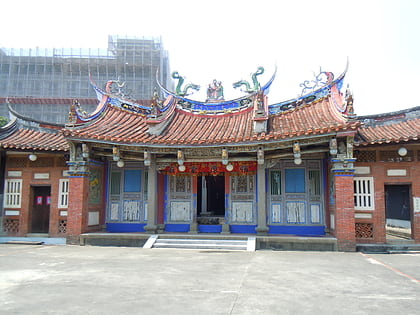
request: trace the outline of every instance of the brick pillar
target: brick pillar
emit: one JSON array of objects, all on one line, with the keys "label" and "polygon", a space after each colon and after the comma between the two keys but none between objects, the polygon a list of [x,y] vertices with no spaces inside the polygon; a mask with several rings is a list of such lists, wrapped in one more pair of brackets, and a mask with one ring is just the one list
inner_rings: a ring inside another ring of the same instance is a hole
[{"label": "brick pillar", "polygon": [[353,174],[337,172],[335,174],[335,200],[336,204],[335,215],[335,233],[338,243],[338,251],[356,251],[355,223],[354,204],[354,193]]},{"label": "brick pillar", "polygon": [[89,187],[89,177],[86,173],[82,175],[78,175],[70,176],[69,183],[69,192],[67,226],[67,243],[72,244],[79,244],[80,234],[87,232],[88,222],[88,209]]}]

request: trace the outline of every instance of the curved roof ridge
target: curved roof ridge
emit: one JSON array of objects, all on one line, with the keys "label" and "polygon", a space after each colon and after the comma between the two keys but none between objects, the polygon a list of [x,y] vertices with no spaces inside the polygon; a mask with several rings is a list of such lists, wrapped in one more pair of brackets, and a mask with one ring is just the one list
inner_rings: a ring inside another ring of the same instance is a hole
[{"label": "curved roof ridge", "polygon": [[47,126],[63,128],[65,127],[65,124],[61,124],[49,122],[41,120],[26,116],[21,114],[11,107],[11,105],[9,101],[7,99],[6,101],[8,108],[8,109],[13,115],[21,120],[31,123],[34,123],[48,127]]},{"label": "curved roof ridge", "polygon": [[401,110],[383,113],[378,114],[364,115],[360,116],[356,116],[356,119],[361,120],[367,120],[381,118],[389,117],[394,116],[398,116],[402,114],[405,114],[418,111],[420,112],[420,106],[417,106],[413,107]]}]

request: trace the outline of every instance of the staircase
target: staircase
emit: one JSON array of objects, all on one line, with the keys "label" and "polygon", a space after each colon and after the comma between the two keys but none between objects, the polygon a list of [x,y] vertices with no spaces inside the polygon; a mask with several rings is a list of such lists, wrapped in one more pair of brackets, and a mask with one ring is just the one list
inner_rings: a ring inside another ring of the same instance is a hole
[{"label": "staircase", "polygon": [[165,248],[188,249],[196,249],[219,250],[228,250],[251,251],[255,251],[256,237],[244,237],[240,239],[232,239],[228,238],[224,239],[220,238],[216,239],[207,238],[195,236],[194,238],[182,238],[178,237],[170,238],[167,237],[163,238],[156,235],[152,235],[147,241],[143,248]]}]

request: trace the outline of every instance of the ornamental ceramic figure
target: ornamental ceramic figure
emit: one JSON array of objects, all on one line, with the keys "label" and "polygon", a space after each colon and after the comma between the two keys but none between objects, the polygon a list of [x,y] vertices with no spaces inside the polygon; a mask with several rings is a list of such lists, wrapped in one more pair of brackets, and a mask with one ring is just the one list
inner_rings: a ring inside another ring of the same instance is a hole
[{"label": "ornamental ceramic figure", "polygon": [[215,78],[211,84],[209,84],[207,91],[207,101],[223,100],[224,98],[223,87],[221,81],[217,81]]}]

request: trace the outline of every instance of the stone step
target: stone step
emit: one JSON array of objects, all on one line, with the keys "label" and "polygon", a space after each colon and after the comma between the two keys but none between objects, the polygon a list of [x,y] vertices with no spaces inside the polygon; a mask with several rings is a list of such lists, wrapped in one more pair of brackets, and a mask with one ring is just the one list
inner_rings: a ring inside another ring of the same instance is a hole
[{"label": "stone step", "polygon": [[207,244],[211,245],[212,244],[232,245],[239,246],[237,245],[242,245],[246,246],[248,242],[247,240],[216,240],[212,240],[190,239],[164,239],[160,238],[156,240],[155,245],[158,244]]},{"label": "stone step", "polygon": [[414,244],[408,243],[406,244],[363,244],[357,245],[357,251],[368,253],[413,253],[420,252],[420,244]]},{"label": "stone step", "polygon": [[243,245],[223,244],[208,244],[192,243],[188,244],[184,243],[183,244],[169,243],[155,243],[153,247],[154,248],[167,248],[188,249],[213,249],[234,250],[242,250],[246,251],[247,249],[247,245]]},{"label": "stone step", "polygon": [[146,243],[145,248],[166,248],[189,249],[232,250],[255,251],[255,237],[250,237],[247,239],[241,239],[237,240],[227,239],[189,238],[159,238],[154,235],[150,237]]}]

